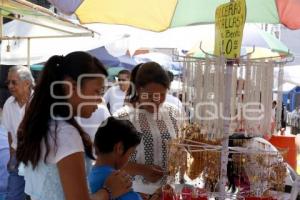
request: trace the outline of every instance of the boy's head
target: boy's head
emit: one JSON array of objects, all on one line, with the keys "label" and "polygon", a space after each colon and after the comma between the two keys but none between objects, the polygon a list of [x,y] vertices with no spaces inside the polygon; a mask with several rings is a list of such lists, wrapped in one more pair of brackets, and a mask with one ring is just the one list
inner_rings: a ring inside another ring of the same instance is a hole
[{"label": "boy's head", "polygon": [[137,131],[130,121],[117,119],[113,117],[109,117],[108,119],[104,121],[98,129],[95,136],[94,145],[98,156],[110,154],[115,157],[115,168],[119,169],[120,168],[127,164],[128,160],[132,153],[134,153],[136,147],[140,142],[140,138]]}]

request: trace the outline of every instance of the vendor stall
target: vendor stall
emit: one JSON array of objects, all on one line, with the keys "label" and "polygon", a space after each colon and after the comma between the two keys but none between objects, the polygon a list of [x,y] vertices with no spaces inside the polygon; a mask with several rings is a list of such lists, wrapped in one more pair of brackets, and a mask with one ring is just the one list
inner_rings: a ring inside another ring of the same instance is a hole
[{"label": "vendor stall", "polygon": [[[280,55],[272,55],[268,57],[260,57],[254,56],[256,48],[244,54],[237,52],[231,55],[223,50],[219,55],[216,51],[216,43],[218,46],[218,40],[216,40],[214,54],[208,53],[200,46],[203,56],[199,57],[187,56],[183,57],[178,55],[177,60],[183,63],[184,68],[183,73],[184,80],[182,90],[184,104],[187,108],[192,107],[194,111],[187,124],[182,128],[181,135],[171,143],[169,161],[170,172],[174,179],[170,178],[169,183],[175,184],[174,195],[178,195],[177,184],[186,180],[185,176],[197,182],[191,187],[179,189],[180,197],[185,200],[187,196],[206,199],[210,198],[227,199],[237,199],[241,198],[250,199],[276,199],[278,192],[284,192],[285,185],[292,185],[292,181],[289,177],[288,168],[284,159],[287,152],[286,146],[277,149],[262,137],[271,137],[272,95],[274,76],[274,66],[279,67],[277,85],[279,89],[278,110],[281,110],[283,74],[283,66],[288,60]],[[222,38],[221,49],[223,44],[232,39],[238,47],[239,40],[234,36],[228,40]],[[289,155],[294,156],[295,149],[289,149]],[[295,159],[290,159],[293,168]],[[243,35],[236,29],[237,35]],[[276,115],[280,118],[281,112]],[[237,132],[240,136],[236,137]],[[233,1],[236,3],[241,1]]]},{"label": "vendor stall", "polygon": [[[255,46],[248,48],[243,55],[241,48],[244,25],[246,18],[246,9],[245,0],[231,0],[229,4],[222,5],[225,11],[221,13],[222,7],[215,14],[221,18],[215,20],[216,24],[216,39],[214,52],[209,53],[200,46],[203,57],[196,57],[192,55],[174,55],[175,59],[183,65],[183,79],[181,92],[186,110],[194,110],[187,120],[184,112],[177,116],[186,123],[180,127],[180,133],[169,144],[168,158],[163,158],[169,171],[164,171],[164,175],[168,176],[167,184],[160,188],[152,188],[163,192],[163,200],[169,200],[206,199],[210,198],[225,199],[274,199],[279,196],[280,192],[284,193],[285,186],[290,185],[289,180],[288,166],[284,160],[286,149],[279,150],[262,138],[271,136],[270,127],[272,108],[271,109],[274,74],[274,66],[278,67],[278,104],[280,109],[282,100],[283,64],[289,60],[284,56],[290,56],[289,52],[283,55],[279,52],[272,52],[271,56],[265,57],[254,56],[260,49]],[[179,14],[173,15],[174,10],[181,7],[184,1],[169,1],[163,3],[158,13],[163,15],[153,17],[154,12],[150,9],[150,26],[137,26],[153,30],[163,30],[170,27],[171,18]],[[236,16],[228,16],[240,21],[235,30],[227,30],[226,26],[227,16],[221,16],[234,7],[241,8]],[[94,14],[90,11],[94,1],[84,1],[76,11],[77,15],[86,16],[83,14],[88,13],[87,17]],[[10,13],[21,15],[20,11],[7,6],[10,2],[25,3],[21,0],[15,1],[6,0],[7,4],[2,4],[1,9],[7,12],[6,16],[10,17]],[[143,14],[143,9],[132,9],[129,3],[123,0],[119,8],[130,8],[124,10],[134,14]],[[159,4],[163,1],[148,2],[144,1],[133,1],[142,6]],[[151,26],[156,17],[169,20],[162,20],[164,26]],[[108,8],[112,5],[108,3],[100,9],[104,12],[115,13],[118,9],[112,12]],[[268,0],[269,4],[264,1],[263,5],[271,6],[276,13],[276,8],[275,1]],[[20,38],[28,40],[28,66],[30,63],[30,44],[31,38]],[[10,47],[10,43],[14,38],[6,37],[4,46]],[[253,4],[248,0],[248,5],[261,5],[263,1],[257,1]],[[28,4],[21,4],[27,8],[31,11],[33,7]],[[252,17],[257,17],[257,9],[252,11]],[[164,12],[168,5],[171,5],[172,9]],[[69,30],[63,30],[63,34],[70,34]],[[291,200],[289,194],[283,198]],[[97,8],[94,12],[100,13],[97,6],[92,8]],[[126,24],[126,21],[117,21],[121,24]],[[222,25],[225,30],[218,30]],[[138,17],[138,23],[143,19]],[[137,20],[136,16],[130,19]],[[125,19],[121,14],[121,20]],[[223,35],[229,35],[226,39]],[[81,33],[75,35],[80,37]],[[128,23],[136,26],[137,24]]]}]

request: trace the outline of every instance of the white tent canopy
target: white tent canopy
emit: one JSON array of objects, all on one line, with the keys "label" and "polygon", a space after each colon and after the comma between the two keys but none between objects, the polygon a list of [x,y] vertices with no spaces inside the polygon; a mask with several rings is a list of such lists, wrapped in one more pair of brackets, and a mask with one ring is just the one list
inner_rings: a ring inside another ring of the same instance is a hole
[{"label": "white tent canopy", "polygon": [[[140,48],[174,48],[186,50],[190,50],[196,47],[198,48],[201,41],[202,43],[202,48],[207,51],[213,50],[215,37],[215,25],[198,25],[192,26],[180,27],[169,29],[163,32],[153,32],[132,27],[121,25],[114,25],[106,24],[97,23],[91,24],[84,25],[93,30],[102,34],[111,34],[118,33],[121,35],[125,35],[129,36],[123,39],[127,41],[128,48],[131,54],[136,50]],[[258,25],[252,24],[246,24],[244,30],[243,37],[242,46],[247,47],[252,47],[252,46],[264,48],[269,49],[270,47],[264,36],[268,34],[262,34],[264,31],[261,30]],[[268,39],[272,38],[271,34]]]},{"label": "white tent canopy", "polygon": [[[39,6],[23,0],[0,0],[0,36],[1,40],[0,63],[10,65],[28,65],[43,62],[53,55],[63,55],[73,51],[80,50],[84,51],[100,47],[117,39],[111,36],[107,37],[101,35],[96,32],[85,27],[76,22],[69,20],[57,15],[49,10]],[[2,26],[2,17],[12,19],[14,20]]]},{"label": "white tent canopy", "polygon": [[188,50],[199,44],[199,40],[207,41],[211,38],[202,32],[207,28],[212,26],[208,25],[196,26],[175,28],[162,32],[153,32],[132,27],[121,25],[117,25],[103,24],[98,23],[92,24],[85,25],[89,28],[93,30],[102,34],[112,34],[127,35],[127,37],[124,37],[123,40],[127,40],[127,44],[126,48],[130,51],[131,55],[138,49],[143,48],[175,48]]},{"label": "white tent canopy", "polygon": [[[294,65],[296,66],[284,66],[284,72],[283,83],[290,83],[288,84],[290,85],[286,84],[286,87],[291,87],[291,85],[298,86],[300,86],[300,66],[298,65]],[[279,68],[276,67],[274,71],[274,78],[276,79],[278,78],[278,74]]]},{"label": "white tent canopy", "polygon": [[[297,85],[291,83],[285,82],[284,84],[283,82],[282,88],[282,92],[288,92],[295,88]],[[274,88],[273,91],[274,92],[276,92],[274,93],[278,92],[278,88]]]},{"label": "white tent canopy", "polygon": [[[30,63],[32,64],[44,62],[52,55],[64,55],[70,52],[75,51],[85,51],[97,48],[103,46],[116,40],[118,36],[102,35],[101,36],[97,35],[93,37],[73,37],[51,38],[52,35],[60,36],[61,32],[47,28],[26,23],[15,20],[4,25],[4,34],[8,36],[13,37],[17,35],[25,37],[34,37],[40,35],[44,35],[44,38],[38,39],[30,39],[30,57],[31,59]],[[24,39],[15,39],[13,40],[3,40],[1,44],[0,61],[1,64],[10,65],[27,65],[27,56],[28,40]]]}]

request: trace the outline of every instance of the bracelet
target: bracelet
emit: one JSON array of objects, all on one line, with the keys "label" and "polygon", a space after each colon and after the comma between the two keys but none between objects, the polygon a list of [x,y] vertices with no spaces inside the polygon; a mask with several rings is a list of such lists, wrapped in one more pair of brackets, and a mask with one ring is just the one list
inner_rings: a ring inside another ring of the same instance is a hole
[{"label": "bracelet", "polygon": [[112,196],[112,192],[110,188],[104,185],[102,188],[104,190],[108,193],[109,197],[109,200],[113,200]]}]

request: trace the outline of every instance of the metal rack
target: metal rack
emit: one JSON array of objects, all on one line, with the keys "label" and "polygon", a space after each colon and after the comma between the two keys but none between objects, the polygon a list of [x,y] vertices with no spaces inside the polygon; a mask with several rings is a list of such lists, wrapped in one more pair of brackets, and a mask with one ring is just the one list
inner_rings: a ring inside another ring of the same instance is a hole
[{"label": "metal rack", "polygon": [[[225,65],[235,65],[238,67],[249,64],[256,63],[263,63],[281,66],[286,63],[293,61],[294,57],[290,54],[286,57],[277,56],[275,57],[269,57],[254,59],[250,59],[251,54],[255,53],[255,46],[253,46],[252,51],[235,59],[227,59],[223,56],[218,56],[209,53],[205,51],[202,47],[202,43],[200,43],[199,49],[204,53],[205,57],[203,58],[199,58],[188,56],[180,56],[174,49],[173,54],[173,60],[177,62],[182,62],[186,68],[186,64],[192,64],[200,66],[204,62],[208,60],[215,65],[217,65],[220,63],[225,63]],[[201,144],[196,142],[188,141],[193,144],[180,144],[195,152],[199,151],[203,151],[203,149],[211,151],[216,151],[221,152],[221,171],[219,188],[218,197],[223,200],[228,194],[225,188],[227,180],[227,169],[228,157],[229,153],[232,154],[239,154],[243,153],[248,154],[258,153],[259,152],[243,148],[232,148],[228,146],[229,136],[230,133],[229,128],[229,122],[224,119],[223,126],[223,140],[221,146],[209,146],[206,144]],[[231,67],[227,67],[225,73],[226,73],[225,82],[225,89],[229,91],[232,89],[232,71]],[[224,107],[230,107],[231,101],[229,94],[225,94],[224,99]],[[190,97],[183,94],[183,101],[185,102],[194,101]],[[186,86],[189,81],[188,79],[191,74],[184,74],[183,76],[186,80],[184,81]],[[225,116],[230,116],[230,110],[225,111]],[[264,152],[270,154],[278,154],[278,152]],[[283,72],[280,70],[280,76],[283,76]],[[196,80],[195,73],[194,78],[192,81]],[[281,105],[281,103],[278,104]]]}]

